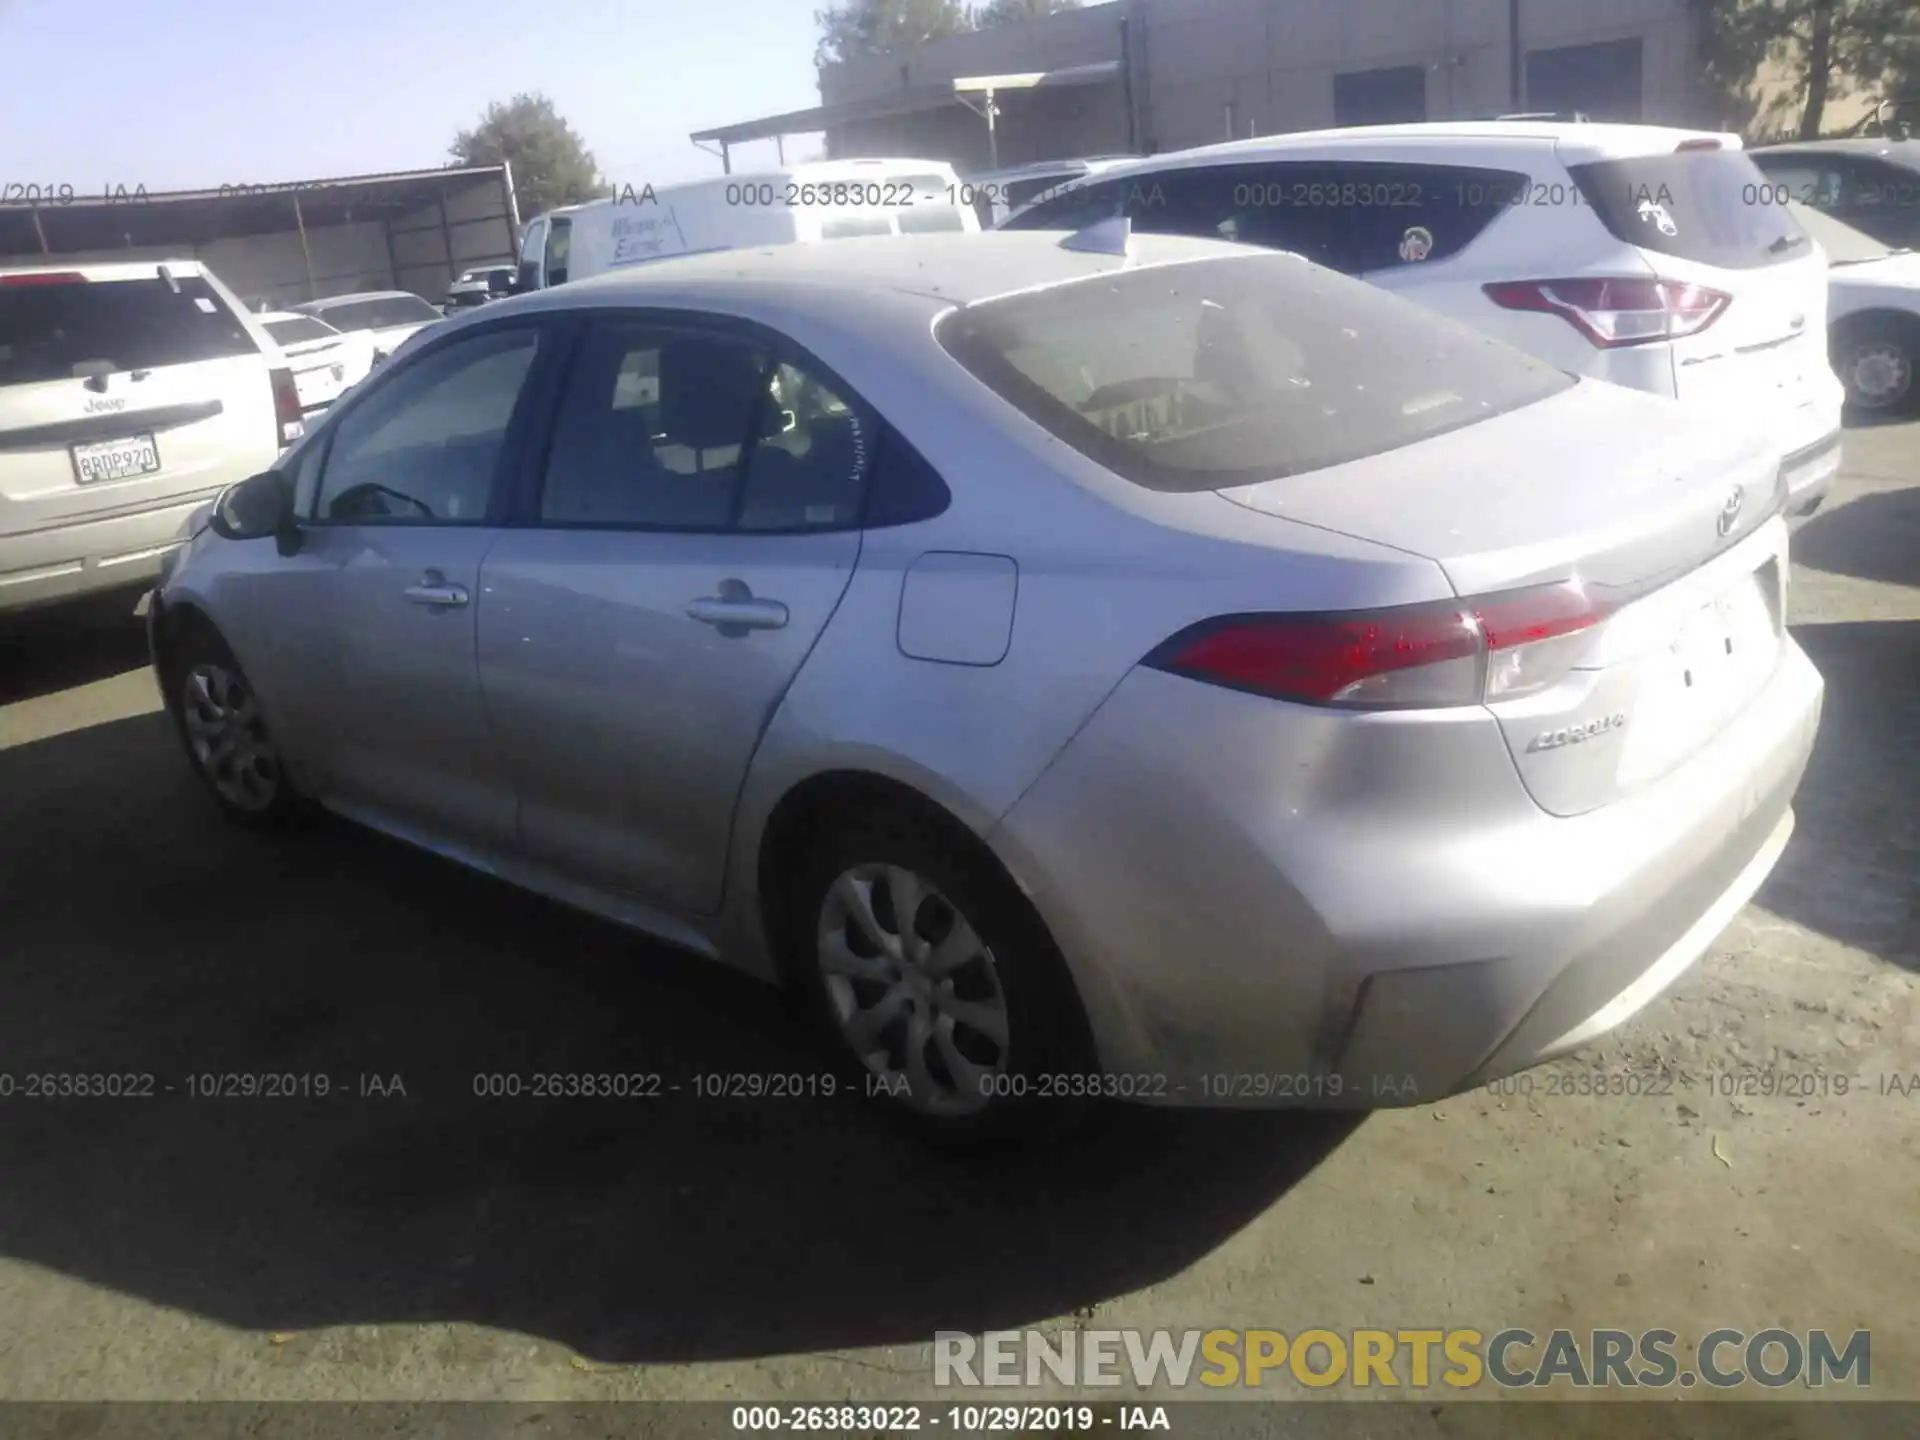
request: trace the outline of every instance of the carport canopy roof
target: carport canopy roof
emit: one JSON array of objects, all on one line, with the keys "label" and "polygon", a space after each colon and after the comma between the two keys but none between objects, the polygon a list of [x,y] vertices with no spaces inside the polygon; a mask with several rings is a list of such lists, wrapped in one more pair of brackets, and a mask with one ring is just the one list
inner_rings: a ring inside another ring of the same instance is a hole
[{"label": "carport canopy roof", "polygon": [[220,186],[216,189],[128,194],[117,185],[111,194],[85,193],[62,199],[0,203],[0,258],[30,264],[34,257],[126,248],[189,245],[214,240],[284,232],[302,224],[308,229],[397,218],[489,181],[503,185],[509,172],[504,165],[362,175],[278,184]]},{"label": "carport canopy roof", "polygon": [[754,140],[822,131],[845,124],[934,110],[966,102],[965,97],[980,93],[1096,84],[1120,78],[1120,62],[1115,60],[1038,72],[958,77],[928,85],[903,88],[881,96],[794,111],[692,133],[689,138],[696,144],[713,143],[732,145]]}]

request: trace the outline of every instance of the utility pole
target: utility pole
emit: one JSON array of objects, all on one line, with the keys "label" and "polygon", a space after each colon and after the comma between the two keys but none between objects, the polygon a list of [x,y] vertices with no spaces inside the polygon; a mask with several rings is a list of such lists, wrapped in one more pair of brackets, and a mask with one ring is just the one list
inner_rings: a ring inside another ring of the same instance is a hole
[{"label": "utility pole", "polygon": [[1521,32],[1521,20],[1522,0],[1509,0],[1508,8],[1509,28],[1510,109],[1514,114],[1525,110],[1524,90],[1524,53]]}]

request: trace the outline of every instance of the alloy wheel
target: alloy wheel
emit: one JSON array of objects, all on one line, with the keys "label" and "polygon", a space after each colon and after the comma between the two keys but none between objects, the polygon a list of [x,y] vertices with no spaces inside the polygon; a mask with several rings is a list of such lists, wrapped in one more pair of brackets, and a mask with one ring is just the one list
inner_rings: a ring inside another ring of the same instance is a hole
[{"label": "alloy wheel", "polygon": [[182,715],[191,753],[218,794],[236,808],[253,813],[263,812],[273,805],[280,791],[281,771],[277,753],[268,737],[256,698],[242,676],[224,665],[211,661],[194,664],[183,679]]},{"label": "alloy wheel", "polygon": [[1898,402],[1911,390],[1913,376],[1913,358],[1904,347],[1890,342],[1876,342],[1860,347],[1849,355],[1846,368],[1848,387],[1857,403],[1866,408],[1881,409]]},{"label": "alloy wheel", "polygon": [[994,956],[964,914],[926,878],[903,866],[864,863],[843,872],[829,887],[821,907],[817,935],[818,962],[831,1010],[843,1037],[884,1091],[929,1116],[959,1116],[983,1110],[995,1098],[995,1078],[1006,1075],[1009,1052],[1009,1008]]}]

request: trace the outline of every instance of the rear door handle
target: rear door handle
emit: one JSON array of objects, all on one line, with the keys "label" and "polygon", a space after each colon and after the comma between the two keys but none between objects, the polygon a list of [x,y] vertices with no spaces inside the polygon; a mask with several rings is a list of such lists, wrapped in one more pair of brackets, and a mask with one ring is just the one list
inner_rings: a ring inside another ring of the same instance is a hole
[{"label": "rear door handle", "polygon": [[428,582],[409,587],[403,592],[406,599],[412,603],[434,607],[456,607],[468,605],[469,593],[465,588],[447,583],[434,576],[430,576]]},{"label": "rear door handle", "polygon": [[770,599],[705,597],[691,602],[686,609],[687,615],[694,620],[720,628],[721,632],[782,629],[789,623],[789,609],[782,603]]}]

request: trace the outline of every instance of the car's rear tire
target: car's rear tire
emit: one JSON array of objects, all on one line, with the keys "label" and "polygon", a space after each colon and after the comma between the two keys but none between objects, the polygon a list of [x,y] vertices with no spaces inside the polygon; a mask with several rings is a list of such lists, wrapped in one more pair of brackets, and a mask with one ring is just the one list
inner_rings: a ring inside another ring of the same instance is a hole
[{"label": "car's rear tire", "polygon": [[173,645],[165,671],[167,707],[191,767],[225,815],[240,823],[263,829],[281,828],[306,815],[308,806],[289,778],[250,682],[226,643],[204,622],[189,625]]},{"label": "car's rear tire", "polygon": [[794,980],[851,1082],[920,1134],[939,1143],[1028,1138],[1072,1126],[1098,1088],[1087,1022],[1069,973],[1037,913],[972,837],[929,816],[883,808],[874,814],[837,821],[818,834],[791,876],[788,945]]},{"label": "car's rear tire", "polygon": [[1920,358],[1920,320],[1886,314],[1836,328],[1831,348],[1833,365],[1845,389],[1847,404],[1859,411],[1879,414],[1900,413],[1912,407],[1920,395],[1920,380],[1915,377]]}]

